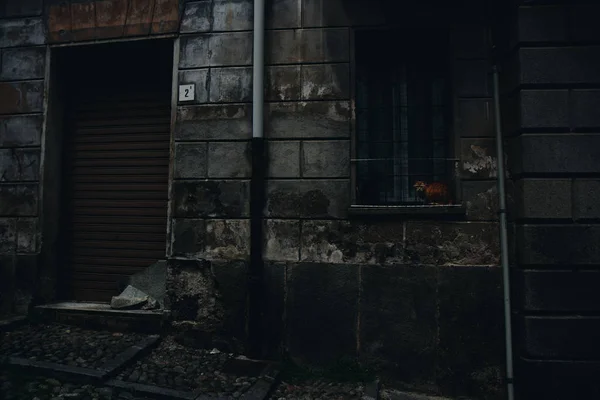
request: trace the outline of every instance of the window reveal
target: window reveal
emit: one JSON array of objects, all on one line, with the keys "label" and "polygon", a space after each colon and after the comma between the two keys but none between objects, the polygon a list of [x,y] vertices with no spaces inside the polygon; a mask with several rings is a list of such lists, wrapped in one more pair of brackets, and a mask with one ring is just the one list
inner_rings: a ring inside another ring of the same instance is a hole
[{"label": "window reveal", "polygon": [[392,41],[395,32],[378,31],[374,32],[357,32],[356,39],[356,151],[354,162],[356,169],[356,198],[358,204],[371,205],[396,205],[447,204],[451,203],[452,171],[455,159],[449,158],[450,118],[450,101],[446,55],[446,42],[443,37],[419,38],[413,33],[395,36],[406,38],[402,41]]}]

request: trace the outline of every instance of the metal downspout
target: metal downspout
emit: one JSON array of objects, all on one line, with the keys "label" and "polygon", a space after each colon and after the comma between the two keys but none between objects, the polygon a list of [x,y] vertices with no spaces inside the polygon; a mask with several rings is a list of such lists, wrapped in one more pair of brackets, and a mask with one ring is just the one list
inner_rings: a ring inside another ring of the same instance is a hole
[{"label": "metal downspout", "polygon": [[250,254],[248,300],[248,331],[249,353],[254,358],[263,358],[263,336],[265,305],[264,297],[263,280],[264,261],[263,256],[263,213],[265,201],[266,153],[266,148],[264,138],[264,42],[265,0],[254,0],[253,51],[253,122],[251,148],[252,168],[250,187]]},{"label": "metal downspout", "polygon": [[514,388],[513,353],[512,348],[513,344],[512,335],[511,307],[510,275],[508,253],[507,216],[506,201],[504,157],[503,142],[501,123],[500,98],[499,93],[499,74],[498,67],[494,64],[493,69],[494,103],[495,119],[495,130],[497,154],[497,171],[498,177],[497,181],[498,191],[500,230],[501,263],[503,275],[503,287],[505,330],[506,372],[507,390],[508,400],[514,400]]}]

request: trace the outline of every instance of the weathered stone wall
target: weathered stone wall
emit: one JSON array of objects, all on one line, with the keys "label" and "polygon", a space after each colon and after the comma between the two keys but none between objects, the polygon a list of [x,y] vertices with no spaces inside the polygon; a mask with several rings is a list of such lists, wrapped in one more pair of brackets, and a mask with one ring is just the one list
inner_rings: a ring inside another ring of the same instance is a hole
[{"label": "weathered stone wall", "polygon": [[27,312],[34,288],[36,277],[36,256],[40,243],[38,231],[39,221],[39,210],[40,151],[43,119],[45,56],[46,33],[41,15],[42,11],[41,1],[21,1],[0,4],[0,217],[0,315]]},{"label": "weathered stone wall", "polygon": [[544,1],[528,6],[523,4],[513,9],[511,58],[507,60],[506,93],[514,94],[509,102],[514,117],[507,133],[512,136],[512,166],[516,187],[517,220],[515,286],[515,324],[518,371],[516,383],[524,398],[544,397],[559,398],[594,398],[600,394],[598,383],[589,378],[596,375],[600,366],[600,355],[596,341],[600,331],[599,317],[600,303],[597,294],[600,276],[597,270],[600,260],[598,238],[600,214],[598,206],[599,138],[595,133],[600,127],[597,107],[600,101],[600,48],[597,44],[600,36],[594,17],[600,10],[600,5],[577,1],[550,5]]}]

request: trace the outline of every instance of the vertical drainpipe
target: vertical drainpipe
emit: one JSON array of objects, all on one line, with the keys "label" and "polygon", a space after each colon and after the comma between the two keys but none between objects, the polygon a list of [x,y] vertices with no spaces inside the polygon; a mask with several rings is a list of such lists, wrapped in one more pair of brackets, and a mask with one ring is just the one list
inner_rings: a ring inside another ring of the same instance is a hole
[{"label": "vertical drainpipe", "polygon": [[507,389],[507,396],[508,400],[514,400],[514,386],[512,326],[511,317],[511,301],[510,278],[508,243],[508,236],[505,178],[503,140],[501,125],[501,114],[499,88],[499,74],[497,65],[493,65],[493,77],[495,130],[497,153],[497,174],[498,196],[499,206],[501,262],[503,277],[503,289],[505,332],[506,377]]},{"label": "vertical drainpipe", "polygon": [[263,213],[265,202],[266,150],[264,136],[264,36],[265,5],[264,0],[254,0],[253,51],[253,130],[251,145],[252,171],[250,186],[251,191],[250,206],[250,222],[251,226],[248,304],[248,328],[249,350],[251,357],[262,358],[263,317],[265,306],[263,284],[263,271],[264,267],[263,252]]}]

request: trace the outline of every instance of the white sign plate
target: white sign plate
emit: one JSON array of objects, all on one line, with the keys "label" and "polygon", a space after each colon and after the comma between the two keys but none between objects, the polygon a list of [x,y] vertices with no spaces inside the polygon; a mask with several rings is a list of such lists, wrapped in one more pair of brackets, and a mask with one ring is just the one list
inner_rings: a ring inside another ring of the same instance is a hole
[{"label": "white sign plate", "polygon": [[179,85],[179,101],[183,102],[184,101],[191,101],[195,100],[195,85],[193,84],[185,84],[183,85]]}]

